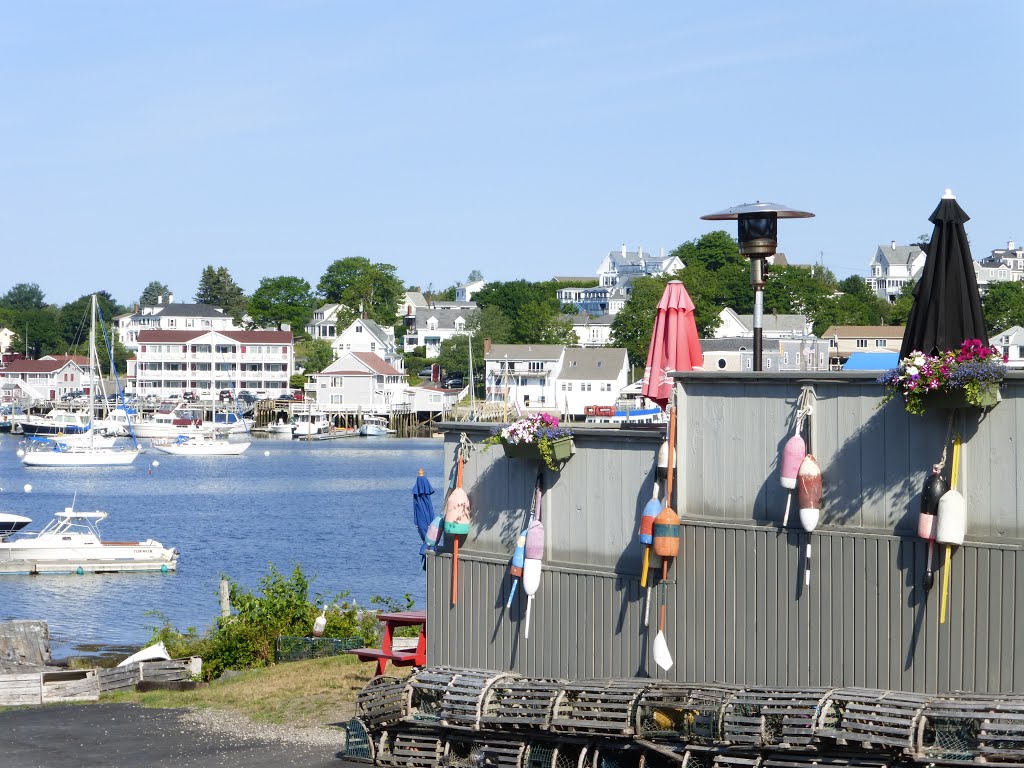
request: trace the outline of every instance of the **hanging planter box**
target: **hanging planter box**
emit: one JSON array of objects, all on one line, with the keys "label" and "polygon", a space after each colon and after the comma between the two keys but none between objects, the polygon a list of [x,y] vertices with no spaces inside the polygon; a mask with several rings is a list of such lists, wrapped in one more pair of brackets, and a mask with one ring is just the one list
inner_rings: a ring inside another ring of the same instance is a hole
[{"label": "hanging planter box", "polygon": [[966,390],[958,389],[943,391],[936,391],[928,394],[925,401],[929,409],[989,408],[993,407],[1001,401],[1001,397],[998,387],[982,393],[978,403],[968,402]]},{"label": "hanging planter box", "polygon": [[[502,446],[506,457],[513,458],[522,458],[543,461],[537,442],[511,444],[503,441]],[[550,442],[554,462],[561,464],[568,460],[573,454],[574,446],[572,437],[563,437]]]}]

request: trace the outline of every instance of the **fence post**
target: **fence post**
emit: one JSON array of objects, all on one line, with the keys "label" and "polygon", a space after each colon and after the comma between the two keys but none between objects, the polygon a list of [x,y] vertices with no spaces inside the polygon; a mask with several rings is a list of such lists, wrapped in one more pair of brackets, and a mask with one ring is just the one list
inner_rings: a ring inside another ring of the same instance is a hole
[{"label": "fence post", "polygon": [[220,582],[219,592],[220,596],[220,609],[222,617],[228,617],[231,613],[231,609],[229,593],[229,586],[227,578],[222,578]]}]

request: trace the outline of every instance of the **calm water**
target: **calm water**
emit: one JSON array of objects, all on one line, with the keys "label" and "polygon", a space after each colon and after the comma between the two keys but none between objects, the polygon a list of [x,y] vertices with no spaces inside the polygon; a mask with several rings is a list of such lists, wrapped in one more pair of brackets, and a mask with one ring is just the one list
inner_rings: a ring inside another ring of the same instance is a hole
[{"label": "calm water", "polygon": [[58,511],[73,503],[78,511],[104,510],[110,514],[99,530],[109,541],[151,537],[182,552],[177,572],[64,576],[0,576],[0,619],[43,619],[49,622],[54,657],[66,656],[82,645],[144,644],[156,620],[144,614],[155,609],[167,615],[175,626],[207,628],[218,614],[218,588],[221,574],[253,589],[272,563],[287,576],[296,564],[315,577],[311,591],[332,595],[346,589],[363,605],[374,595],[399,596],[409,592],[419,608],[424,605],[425,581],[418,553],[420,542],[412,517],[412,486],[421,467],[435,488],[435,509],[440,509],[444,490],[442,441],[429,439],[355,438],[313,442],[258,438],[241,457],[186,458],[146,452],[131,467],[60,469],[24,467],[16,455],[18,437],[0,437],[0,509],[31,517],[36,531]]}]

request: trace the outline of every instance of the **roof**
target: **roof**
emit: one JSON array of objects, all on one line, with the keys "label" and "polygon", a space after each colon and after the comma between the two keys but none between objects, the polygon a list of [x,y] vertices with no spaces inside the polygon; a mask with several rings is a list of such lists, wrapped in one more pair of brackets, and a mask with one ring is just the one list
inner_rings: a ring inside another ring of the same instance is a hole
[{"label": "roof", "polygon": [[[705,356],[711,353],[749,351],[753,351],[753,339],[751,335],[746,337],[706,338],[700,339],[700,344]],[[764,352],[778,352],[782,340],[775,338],[763,338],[762,348]]]},{"label": "roof", "polygon": [[256,343],[289,344],[293,342],[292,331],[260,330],[245,331],[197,329],[195,330],[144,330],[139,332],[137,343],[185,343],[210,334],[215,334],[240,343],[258,344]]},{"label": "roof", "polygon": [[919,255],[924,253],[920,246],[916,245],[906,246],[896,246],[894,249],[890,244],[878,245],[878,251],[876,251],[876,257],[882,257],[890,264],[899,264],[908,265]]},{"label": "roof", "polygon": [[888,351],[871,352],[867,351],[857,351],[852,353],[842,367],[843,370],[884,371],[899,366],[899,353]]},{"label": "roof", "polygon": [[38,359],[43,360],[51,360],[61,362],[73,361],[80,365],[88,367],[90,362],[88,357],[81,355],[45,355]]},{"label": "roof", "polygon": [[162,309],[158,314],[164,317],[216,317],[221,318],[225,317],[223,309],[212,305],[202,304],[184,304],[172,303],[174,304],[158,305],[152,309]]},{"label": "roof", "polygon": [[622,373],[626,366],[626,350],[622,348],[566,348],[563,363],[559,378],[565,380],[597,380],[601,379],[614,380]]},{"label": "roof", "polygon": [[418,309],[416,316],[416,326],[417,332],[429,332],[428,322],[433,318],[437,320],[437,330],[446,329],[451,330],[455,328],[456,319],[462,318],[465,322],[471,311],[477,308],[476,302],[456,303],[452,302]]},{"label": "roof", "polygon": [[852,338],[871,338],[902,339],[906,330],[905,326],[849,326],[830,326],[821,337],[828,339],[835,337]]},{"label": "roof", "polygon": [[422,292],[418,291],[406,291],[402,303],[407,303],[417,307],[426,307],[428,304]]},{"label": "roof", "polygon": [[[14,360],[1,370],[0,368],[0,375],[4,375],[14,373],[47,373],[59,370],[72,362],[82,367],[81,363],[66,356],[59,356],[63,359],[50,359],[28,360],[22,359]],[[84,367],[88,367],[87,362]]]},{"label": "roof", "polygon": [[555,361],[560,358],[565,348],[561,345],[502,345],[494,344],[485,355],[485,360],[500,360],[506,357],[513,360],[542,360]]},{"label": "roof", "polygon": [[616,316],[611,314],[595,315],[588,315],[586,312],[573,315],[563,315],[562,318],[568,320],[575,326],[583,326],[587,325],[592,326],[606,325],[610,326],[614,320]]},{"label": "roof", "polygon": [[350,354],[364,363],[370,370],[379,375],[400,376],[406,375],[391,365],[374,353],[370,352],[351,352]]},{"label": "roof", "polygon": [[[772,332],[785,332],[805,334],[807,325],[807,319],[805,315],[797,314],[786,314],[764,313],[762,319],[762,330]],[[737,318],[745,329],[753,330],[753,314],[747,314],[741,315],[737,314]]]}]

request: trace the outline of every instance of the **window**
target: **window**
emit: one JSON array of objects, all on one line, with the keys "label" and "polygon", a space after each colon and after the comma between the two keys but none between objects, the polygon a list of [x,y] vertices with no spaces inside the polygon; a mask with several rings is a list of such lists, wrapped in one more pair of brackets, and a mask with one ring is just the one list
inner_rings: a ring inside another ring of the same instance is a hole
[{"label": "window", "polygon": [[571,382],[567,384],[567,391],[571,392],[572,391],[572,384]]},{"label": "window", "polygon": [[537,372],[543,371],[544,367],[543,362],[537,361],[530,361],[528,365],[528,370]]},{"label": "window", "polygon": [[875,342],[875,346],[878,347],[886,347],[887,345],[887,340],[885,339],[876,339]]},{"label": "window", "polygon": [[355,330],[356,330],[357,333],[361,333],[363,332],[363,328],[361,325],[357,325]]},{"label": "window", "polygon": [[868,343],[867,339],[857,339],[856,344],[857,348],[868,348]]},{"label": "window", "polygon": [[566,383],[563,382],[561,385],[561,391],[566,391]]},{"label": "window", "polygon": [[371,342],[370,345],[370,350],[371,352],[375,352],[376,351],[376,347],[375,342]]}]

